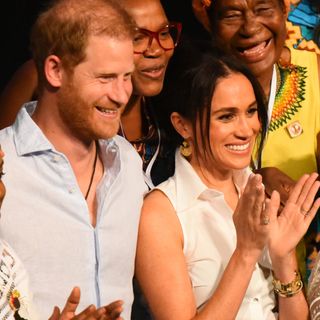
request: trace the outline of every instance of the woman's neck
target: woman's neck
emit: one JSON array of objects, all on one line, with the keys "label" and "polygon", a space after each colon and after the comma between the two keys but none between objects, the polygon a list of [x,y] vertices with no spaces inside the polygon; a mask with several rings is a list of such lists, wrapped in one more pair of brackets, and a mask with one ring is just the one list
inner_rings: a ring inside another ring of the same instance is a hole
[{"label": "woman's neck", "polygon": [[[216,168],[212,170],[208,170],[206,166],[194,160],[195,161],[190,161],[190,163],[202,181],[208,188],[217,190],[223,193],[225,200],[231,209],[235,210],[237,203],[238,203],[239,195],[234,183],[233,178],[233,170],[217,170]],[[210,167],[212,168],[215,166],[213,165]]]},{"label": "woman's neck", "polygon": [[142,122],[141,111],[143,98],[142,96],[132,95],[126,107],[124,112],[121,117],[121,125],[122,135],[129,141],[133,141],[141,138],[143,134],[142,129]]},{"label": "woman's neck", "polygon": [[259,76],[256,76],[262,88],[267,99],[269,99],[270,92],[271,88],[271,83],[273,71],[273,66],[272,69],[267,71],[263,74]]},{"label": "woman's neck", "polygon": [[219,170],[215,164],[210,165],[210,169],[207,168],[207,164],[200,160],[199,161],[193,157],[192,157],[190,161],[189,161],[192,166],[204,184],[209,188],[211,188],[222,192],[226,185],[231,184],[229,183],[233,181],[233,172],[230,168],[230,170],[225,169]]}]

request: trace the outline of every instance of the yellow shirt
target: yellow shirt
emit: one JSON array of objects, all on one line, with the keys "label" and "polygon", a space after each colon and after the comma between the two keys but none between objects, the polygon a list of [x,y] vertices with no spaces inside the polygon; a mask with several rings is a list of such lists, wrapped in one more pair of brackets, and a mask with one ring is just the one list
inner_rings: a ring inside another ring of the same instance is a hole
[{"label": "yellow shirt", "polygon": [[[277,94],[275,105],[272,114],[272,122],[273,126],[269,127],[268,133],[262,155],[262,167],[267,167],[271,166],[276,167],[288,175],[295,180],[299,179],[304,173],[310,173],[318,170],[316,161],[317,139],[317,135],[320,131],[320,101],[317,56],[315,53],[306,51],[291,49],[291,62],[295,65],[301,66],[292,78],[287,72],[287,77],[283,76],[286,71],[280,69],[278,81],[281,74],[283,83],[282,88],[283,95]],[[291,103],[287,103],[288,99]]]}]

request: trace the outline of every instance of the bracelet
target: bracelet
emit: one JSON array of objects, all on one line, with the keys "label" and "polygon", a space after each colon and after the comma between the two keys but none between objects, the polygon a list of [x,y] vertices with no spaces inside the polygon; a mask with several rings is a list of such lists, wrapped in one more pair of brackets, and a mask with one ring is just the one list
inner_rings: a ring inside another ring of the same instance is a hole
[{"label": "bracelet", "polygon": [[288,298],[286,297],[291,297],[295,295],[301,291],[303,287],[303,283],[299,272],[295,271],[295,279],[292,281],[288,283],[283,283],[279,280],[275,278],[274,278],[272,282],[274,289],[275,293],[279,295],[277,296]]}]

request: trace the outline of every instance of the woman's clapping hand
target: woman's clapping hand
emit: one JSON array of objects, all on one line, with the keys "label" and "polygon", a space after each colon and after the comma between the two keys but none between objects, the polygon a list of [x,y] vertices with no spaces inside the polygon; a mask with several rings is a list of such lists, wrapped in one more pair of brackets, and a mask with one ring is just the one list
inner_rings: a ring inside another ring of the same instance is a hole
[{"label": "woman's clapping hand", "polygon": [[320,205],[320,198],[314,200],[320,185],[320,181],[317,181],[318,176],[317,172],[310,175],[305,175],[300,178],[292,190],[284,208],[278,216],[278,209],[280,205],[280,198],[278,192],[273,192],[270,199],[266,199],[266,211],[270,216],[270,238],[268,244],[269,249],[272,260],[284,258],[287,255],[293,251],[300,240],[306,232]]}]

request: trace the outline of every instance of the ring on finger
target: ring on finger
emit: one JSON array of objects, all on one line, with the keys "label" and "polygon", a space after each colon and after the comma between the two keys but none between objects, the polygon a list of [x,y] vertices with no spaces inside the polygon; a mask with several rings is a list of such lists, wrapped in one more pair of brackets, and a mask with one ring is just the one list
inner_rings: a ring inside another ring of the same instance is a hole
[{"label": "ring on finger", "polygon": [[268,215],[264,215],[262,218],[262,224],[264,225],[268,225],[270,221],[270,219]]},{"label": "ring on finger", "polygon": [[310,212],[301,208],[300,211],[302,215],[307,216],[309,213]]}]

